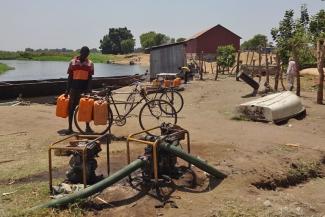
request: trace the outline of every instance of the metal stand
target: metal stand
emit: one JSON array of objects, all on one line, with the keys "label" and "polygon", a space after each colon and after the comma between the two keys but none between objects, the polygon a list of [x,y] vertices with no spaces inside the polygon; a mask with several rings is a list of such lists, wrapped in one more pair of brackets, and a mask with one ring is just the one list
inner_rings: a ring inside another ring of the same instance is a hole
[{"label": "metal stand", "polygon": [[[146,130],[135,133],[128,136],[126,144],[127,151],[126,154],[127,160],[127,164],[130,164],[131,160],[130,153],[130,141],[132,141],[138,143],[145,144],[149,145],[153,147],[153,158],[154,174],[154,178],[156,183],[158,183],[158,175],[159,177],[158,170],[158,158],[157,147],[162,140],[160,137],[156,137],[158,138],[153,142],[140,139],[134,137],[146,133],[147,133],[153,130],[160,128],[160,126],[158,126],[151,129]],[[172,134],[168,135],[171,137],[175,136],[174,137],[186,135],[187,145],[187,152],[190,153],[190,136],[188,131],[179,127],[180,129],[176,132]],[[189,168],[191,166],[190,162],[189,164]]]},{"label": "metal stand", "polygon": [[[112,134],[108,133],[101,136],[95,135],[81,135],[75,134],[58,141],[49,145],[48,153],[49,159],[49,188],[51,193],[53,189],[52,182],[53,177],[52,176],[52,150],[69,151],[76,151],[80,152],[83,162],[83,180],[84,188],[88,187],[87,186],[87,163],[86,165],[87,157],[87,146],[88,146],[94,142],[100,141],[104,139],[106,139],[107,159],[107,174],[109,177],[110,171],[110,165],[109,146],[111,138],[111,135]],[[87,142],[84,146],[80,146],[74,145],[72,144],[76,143],[87,140],[85,141]]]}]

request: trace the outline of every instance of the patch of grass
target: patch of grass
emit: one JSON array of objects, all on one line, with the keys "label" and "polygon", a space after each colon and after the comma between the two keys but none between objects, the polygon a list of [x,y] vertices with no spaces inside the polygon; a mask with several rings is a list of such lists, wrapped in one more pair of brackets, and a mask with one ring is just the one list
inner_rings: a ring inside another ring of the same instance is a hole
[{"label": "patch of grass", "polygon": [[310,180],[311,179],[316,178],[320,178],[324,177],[324,172],[320,161],[305,162],[300,160],[296,163],[292,163],[290,168],[285,176],[280,176],[280,177],[269,180],[264,180],[257,182],[251,184],[253,185],[259,189],[268,190],[275,190],[279,187],[283,188],[287,188],[291,186],[295,186]]},{"label": "patch of grass", "polygon": [[223,205],[224,206],[213,215],[211,216],[218,217],[230,217],[228,216],[235,217],[254,217],[265,216],[261,213],[263,213],[263,209],[259,207],[251,207],[247,206],[243,203],[239,201],[235,201],[231,200],[230,201],[226,201]]},{"label": "patch of grass", "polygon": [[[51,200],[49,196],[48,182],[32,182],[32,183],[12,185],[0,185],[0,215],[2,217],[40,217],[46,216],[51,217],[63,217],[65,216],[70,217],[84,216],[86,211],[82,208],[84,202],[72,204],[67,207],[63,209],[41,209],[33,211],[28,211],[28,209]],[[6,196],[1,196],[4,192],[15,192]]]},{"label": "patch of grass", "polygon": [[[10,52],[0,51],[0,59],[7,60],[24,60],[45,61],[70,61],[73,57],[78,56],[78,52],[45,52],[47,53],[41,52]],[[113,62],[119,61],[126,57],[123,55],[104,54],[98,53],[91,53],[89,57],[93,62],[98,63],[107,63],[108,61]]]},{"label": "patch of grass", "polygon": [[240,121],[250,121],[252,120],[247,117],[242,115],[237,115],[232,117],[231,116],[231,120]]},{"label": "patch of grass", "polygon": [[0,64],[0,74],[4,73],[9,70],[13,70],[14,68],[15,67],[11,67],[5,64],[1,63]]},{"label": "patch of grass", "polygon": [[288,179],[295,180],[306,180],[310,178],[321,177],[323,176],[320,162],[312,161],[314,162],[308,162],[300,161],[297,163],[293,163],[291,166],[291,167],[288,172]]}]

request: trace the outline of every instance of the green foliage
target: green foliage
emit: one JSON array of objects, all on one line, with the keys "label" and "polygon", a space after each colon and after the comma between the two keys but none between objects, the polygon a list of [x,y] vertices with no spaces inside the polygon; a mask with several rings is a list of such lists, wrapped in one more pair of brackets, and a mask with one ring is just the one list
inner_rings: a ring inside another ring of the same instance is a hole
[{"label": "green foliage", "polygon": [[308,27],[310,19],[306,4],[302,4],[304,5],[301,5],[300,18],[300,22],[304,27],[306,29]]},{"label": "green foliage", "polygon": [[177,39],[176,42],[182,42],[186,40],[186,38],[181,37]]},{"label": "green foliage", "polygon": [[134,39],[126,39],[128,40],[123,40],[121,43],[121,52],[122,54],[126,54],[130,53],[134,51],[135,41]]},{"label": "green foliage", "polygon": [[242,43],[241,48],[243,50],[256,50],[260,47],[264,47],[266,46],[268,41],[267,36],[261,34],[257,34],[251,39]]},{"label": "green foliage", "polygon": [[169,43],[173,41],[173,40],[169,39],[171,38],[161,33],[157,33],[153,31],[149,31],[151,32],[144,33],[140,35],[140,42],[143,49],[149,48],[153,46],[156,46]]},{"label": "green foliage", "polygon": [[32,54],[29,52],[23,52],[19,54],[21,55],[20,56],[24,59],[32,59]]},{"label": "green foliage", "polygon": [[5,64],[1,63],[0,64],[0,74],[1,74],[9,70],[15,69],[13,68],[15,67],[11,67]]},{"label": "green foliage", "polygon": [[218,47],[217,52],[217,64],[223,68],[230,67],[234,65],[236,57],[235,56],[236,51],[234,47],[231,45],[225,45],[227,46],[222,46]]},{"label": "green foliage", "polygon": [[309,45],[310,37],[308,31],[306,31],[306,27],[308,24],[309,16],[306,8],[302,5],[301,12],[301,18],[294,22],[294,10],[286,10],[283,20],[280,21],[278,28],[274,28],[270,31],[273,38],[276,43],[278,53],[282,62],[286,65],[290,56],[295,56],[300,59],[298,59],[300,65],[309,64],[313,61],[313,55],[310,49]]},{"label": "green foliage", "polygon": [[[103,54],[119,54],[123,53],[122,48],[122,41],[129,40],[134,40],[131,31],[125,27],[123,28],[110,28],[109,30],[109,34],[105,35],[104,36],[102,40],[100,40],[100,48]],[[131,50],[132,43],[130,42],[132,41],[128,41],[123,43],[124,45],[123,44],[125,50],[123,51],[133,51],[134,49],[134,42]]]},{"label": "green foliage", "polygon": [[316,43],[316,40],[321,37],[325,37],[325,10],[323,9],[316,14],[317,15],[312,16],[309,27],[309,30],[312,36],[313,42]]},{"label": "green foliage", "polygon": [[[47,61],[69,61],[74,57],[79,55],[79,53],[77,52],[54,52],[50,51],[46,52],[28,52],[28,54],[25,53],[27,52],[14,52],[0,51],[0,59],[7,60],[15,60],[13,59],[22,60],[26,60]],[[93,62],[98,63],[106,63],[108,60],[113,61],[118,61],[122,59],[123,57],[118,55],[108,54],[103,54],[96,52],[91,52],[89,57]]]}]

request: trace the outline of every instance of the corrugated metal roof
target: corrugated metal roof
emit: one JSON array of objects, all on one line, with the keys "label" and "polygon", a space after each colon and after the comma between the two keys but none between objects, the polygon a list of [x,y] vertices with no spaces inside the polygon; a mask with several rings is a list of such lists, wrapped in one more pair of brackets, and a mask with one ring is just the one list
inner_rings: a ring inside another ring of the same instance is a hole
[{"label": "corrugated metal roof", "polygon": [[184,43],[184,41],[182,42],[173,43],[169,44],[165,44],[157,46],[155,46],[145,49],[147,51],[153,50],[166,47],[172,46],[179,45]]},{"label": "corrugated metal roof", "polygon": [[187,41],[198,38],[199,37],[209,31],[214,28],[219,27],[223,28],[227,30],[240,38],[241,38],[241,37],[231,31],[223,26],[219,24],[218,25],[211,27],[202,31],[197,33],[191,37],[186,40]]}]

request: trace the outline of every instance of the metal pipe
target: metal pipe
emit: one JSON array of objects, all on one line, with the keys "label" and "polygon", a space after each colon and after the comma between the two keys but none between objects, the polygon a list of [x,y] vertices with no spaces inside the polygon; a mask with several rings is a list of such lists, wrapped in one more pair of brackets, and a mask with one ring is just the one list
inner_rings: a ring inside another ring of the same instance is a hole
[{"label": "metal pipe", "polygon": [[166,151],[174,154],[180,158],[194,165],[200,169],[212,175],[217,178],[225,178],[228,176],[220,172],[213,167],[202,160],[195,157],[185,152],[180,148],[174,145],[178,142],[174,142],[171,144],[165,142],[161,142],[163,143],[160,143],[159,147]]},{"label": "metal pipe", "polygon": [[117,182],[131,174],[131,173],[144,166],[146,160],[138,159],[121,169],[110,176],[95,184],[89,187],[82,190],[61,198],[49,201],[49,202],[36,206],[30,209],[30,211],[42,208],[46,208],[57,207],[67,204],[72,203],[78,200],[89,197],[90,196],[101,191]]}]

